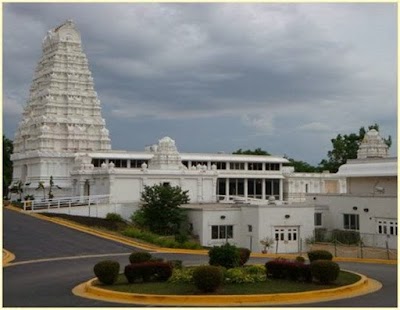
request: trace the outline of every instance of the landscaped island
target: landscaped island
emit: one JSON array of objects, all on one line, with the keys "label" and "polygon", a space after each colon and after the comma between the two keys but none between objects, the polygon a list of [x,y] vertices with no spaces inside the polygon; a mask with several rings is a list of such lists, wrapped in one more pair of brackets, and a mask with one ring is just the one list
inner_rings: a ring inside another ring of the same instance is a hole
[{"label": "landscaped island", "polygon": [[332,255],[325,251],[314,251],[307,253],[311,263],[306,263],[304,257],[297,257],[295,261],[281,258],[268,261],[263,265],[245,265],[251,253],[248,249],[238,248],[228,243],[219,247],[213,247],[209,252],[209,265],[183,267],[181,261],[167,261],[153,258],[148,252],[133,252],[129,258],[130,264],[125,266],[124,274],[119,274],[119,263],[114,261],[104,261],[97,263],[94,269],[98,281],[92,283],[98,288],[128,293],[163,295],[202,295],[206,294],[219,295],[237,295],[270,294],[302,292],[335,288],[355,283],[362,278],[358,275],[350,272],[340,271],[338,264],[332,261]]}]

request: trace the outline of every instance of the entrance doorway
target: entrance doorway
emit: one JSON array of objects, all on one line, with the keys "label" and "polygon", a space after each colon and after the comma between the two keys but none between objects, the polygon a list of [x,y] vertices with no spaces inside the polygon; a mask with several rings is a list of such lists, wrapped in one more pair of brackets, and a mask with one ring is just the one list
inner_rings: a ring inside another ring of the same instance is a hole
[{"label": "entrance doorway", "polygon": [[299,252],[299,227],[297,226],[283,226],[279,227],[275,227],[274,232],[275,230],[275,248],[277,253],[295,253]]},{"label": "entrance doorway", "polygon": [[89,180],[86,180],[84,186],[84,196],[90,196],[90,185]]}]

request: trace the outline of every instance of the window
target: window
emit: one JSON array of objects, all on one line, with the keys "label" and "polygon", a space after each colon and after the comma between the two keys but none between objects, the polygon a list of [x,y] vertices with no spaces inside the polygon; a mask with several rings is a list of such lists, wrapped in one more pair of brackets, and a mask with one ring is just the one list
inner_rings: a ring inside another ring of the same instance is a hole
[{"label": "window", "polygon": [[[217,184],[217,195],[225,196],[226,194],[226,179],[218,179]],[[223,199],[223,197],[219,197],[222,199]]]},{"label": "window", "polygon": [[101,167],[101,165],[104,161],[105,163],[105,159],[103,159],[93,158],[92,161],[92,165],[93,163],[94,167]]},{"label": "window", "polygon": [[144,163],[148,164],[148,161],[146,160],[130,160],[130,165],[131,163],[130,167],[133,168],[141,168],[142,164]]},{"label": "window", "polygon": [[212,162],[211,165],[211,167],[214,163],[216,166],[218,171],[219,170],[226,170],[226,162]]},{"label": "window", "polygon": [[317,226],[322,226],[322,213],[315,213],[314,216],[314,225]]},{"label": "window", "polygon": [[345,229],[352,230],[359,230],[359,215],[357,214],[344,214],[344,224],[343,228]]},{"label": "window", "polygon": [[262,163],[248,163],[248,170],[263,170]]},{"label": "window", "polygon": [[229,179],[229,195],[236,196],[244,196],[244,179]]},{"label": "window", "polygon": [[265,183],[266,189],[265,194],[266,192],[266,198],[268,198],[270,196],[275,196],[275,199],[279,200],[280,196],[280,183],[279,179],[266,179]]},{"label": "window", "polygon": [[256,198],[261,199],[262,197],[262,179],[248,179],[248,197]]},{"label": "window", "polygon": [[127,160],[117,159],[109,159],[109,162],[113,162],[115,164],[115,168],[127,168]]},{"label": "window", "polygon": [[248,232],[252,232],[253,227],[251,226],[253,225],[248,225]]},{"label": "window", "polygon": [[280,169],[280,164],[274,163],[266,163],[265,166],[266,170],[279,171]]},{"label": "window", "polygon": [[188,168],[189,168],[189,164],[188,161],[182,161],[182,164]]},{"label": "window", "polygon": [[211,226],[211,239],[229,239],[233,238],[233,225],[215,225]]},{"label": "window", "polygon": [[231,162],[230,165],[230,170],[244,170],[244,163],[242,162]]},{"label": "window", "polygon": [[378,219],[377,222],[377,232],[378,234],[393,235],[397,236],[397,222],[396,220],[388,219]]}]

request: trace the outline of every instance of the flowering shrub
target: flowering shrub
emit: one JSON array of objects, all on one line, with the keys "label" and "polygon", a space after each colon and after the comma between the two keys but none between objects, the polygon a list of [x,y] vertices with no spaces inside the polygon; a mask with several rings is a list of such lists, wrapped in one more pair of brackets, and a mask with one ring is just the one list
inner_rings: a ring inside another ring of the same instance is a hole
[{"label": "flowering shrub", "polygon": [[190,283],[194,282],[192,280],[194,269],[195,268],[188,268],[177,269],[173,269],[173,271],[172,275],[168,280],[168,282],[175,283]]},{"label": "flowering shrub", "polygon": [[252,276],[247,273],[246,273],[244,269],[240,267],[236,268],[232,268],[227,270],[225,274],[225,282],[228,283],[253,283],[255,282]]}]

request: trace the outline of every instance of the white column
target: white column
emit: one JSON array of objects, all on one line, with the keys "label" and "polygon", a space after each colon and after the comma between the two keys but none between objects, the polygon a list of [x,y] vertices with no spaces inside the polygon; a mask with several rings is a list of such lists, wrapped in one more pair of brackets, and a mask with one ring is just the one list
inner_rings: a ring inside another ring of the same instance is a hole
[{"label": "white column", "polygon": [[280,186],[279,191],[279,200],[282,201],[283,201],[283,179],[280,179],[279,182]]},{"label": "white column", "polygon": [[248,195],[248,179],[246,178],[244,178],[244,196],[246,201],[247,201]]},{"label": "white column", "polygon": [[226,196],[226,200],[229,200],[229,178],[226,178],[226,182],[225,186],[226,188],[225,187]]},{"label": "white column", "polygon": [[265,200],[266,200],[266,181],[264,177],[262,180],[262,199]]}]

